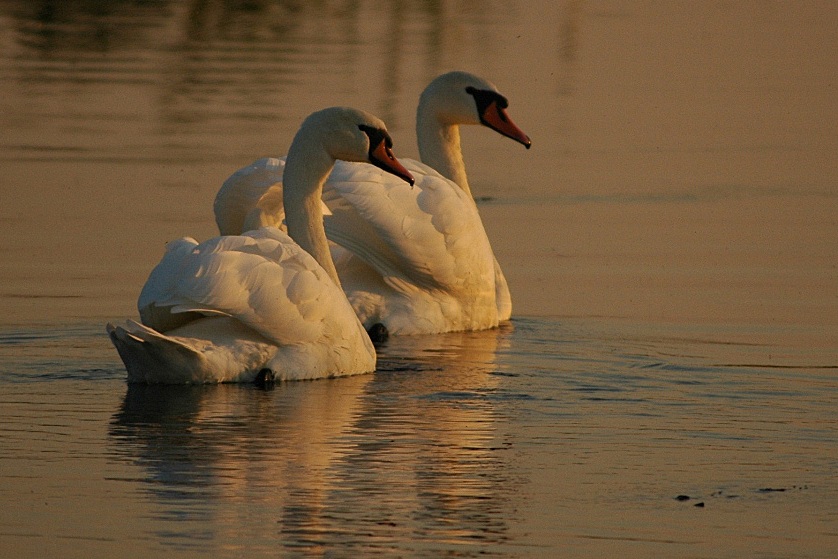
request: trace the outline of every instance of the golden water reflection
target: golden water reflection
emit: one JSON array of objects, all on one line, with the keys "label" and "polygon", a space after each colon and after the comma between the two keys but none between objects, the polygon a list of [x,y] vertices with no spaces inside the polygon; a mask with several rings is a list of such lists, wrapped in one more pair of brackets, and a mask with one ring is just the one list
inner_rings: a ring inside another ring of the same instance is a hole
[{"label": "golden water reflection", "polygon": [[[401,538],[444,541],[460,546],[504,542],[510,512],[509,495],[514,489],[505,454],[509,446],[496,438],[494,399],[498,385],[494,355],[510,331],[495,330],[482,333],[413,337],[384,349],[378,373],[328,381],[281,384],[269,392],[238,386],[196,387],[130,386],[109,430],[116,456],[142,467],[148,494],[162,520],[178,521],[159,537],[168,546],[195,544],[201,531],[211,530],[209,539],[226,542],[271,541],[289,546],[324,546],[340,543],[367,548],[391,546]],[[361,543],[353,539],[361,526],[374,533]]]}]

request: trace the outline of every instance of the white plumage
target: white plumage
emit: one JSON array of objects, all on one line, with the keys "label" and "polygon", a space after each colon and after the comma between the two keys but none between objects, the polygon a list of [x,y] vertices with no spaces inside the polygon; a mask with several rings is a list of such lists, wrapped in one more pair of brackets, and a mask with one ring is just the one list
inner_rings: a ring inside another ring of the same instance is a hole
[{"label": "white plumage", "polygon": [[284,197],[289,219],[289,234],[270,226],[238,235],[217,237],[201,243],[187,237],[168,244],[164,257],[151,273],[137,302],[142,324],[130,320],[123,326],[108,325],[107,330],[127,368],[129,382],[168,383],[251,381],[266,367],[277,380],[308,379],[372,372],[375,367],[375,350],[339,285],[329,253],[320,210],[321,188],[338,155],[358,161],[372,161],[407,180],[413,180],[389,151],[389,138],[382,122],[371,115],[353,109],[335,108],[314,113],[304,122],[289,151]]},{"label": "white plumage", "polygon": [[[468,184],[460,147],[459,124],[483,124],[530,147],[529,138],[511,121],[505,111],[507,103],[491,83],[466,72],[452,72],[436,78],[422,94],[417,113],[417,138],[423,163],[407,159],[402,161],[417,179],[413,188],[375,169],[339,161],[325,185],[323,197],[329,215],[325,217],[327,236],[342,248],[333,247],[334,261],[347,296],[366,328],[380,322],[393,334],[415,334],[492,328],[511,316],[511,298],[505,277],[494,256]],[[226,234],[282,222],[282,179],[284,159],[265,157],[234,173],[223,185],[216,198],[214,207],[218,228]]]}]

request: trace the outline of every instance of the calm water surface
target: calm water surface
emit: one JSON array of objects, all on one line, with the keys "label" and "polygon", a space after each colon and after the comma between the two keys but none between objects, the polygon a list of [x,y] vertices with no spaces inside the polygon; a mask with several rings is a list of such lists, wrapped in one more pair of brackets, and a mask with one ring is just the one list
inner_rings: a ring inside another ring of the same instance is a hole
[{"label": "calm water surface", "polygon": [[245,386],[179,387],[125,386],[124,373],[103,345],[99,328],[80,327],[58,334],[29,329],[5,334],[1,348],[10,365],[3,382],[2,498],[9,505],[0,512],[3,548],[20,556],[144,556],[150,554],[234,556],[606,556],[618,552],[637,557],[828,556],[835,543],[838,514],[838,425],[832,420],[838,388],[834,368],[743,366],[766,349],[724,342],[718,329],[653,332],[630,324],[604,329],[598,321],[521,319],[498,331],[396,339],[383,349],[377,373],[348,379],[285,384],[266,392]]},{"label": "calm water surface", "polygon": [[[1,0],[0,13],[0,502],[0,556],[5,557],[834,557],[838,548],[838,145],[836,96],[838,11],[830,2],[397,2],[44,2]],[[138,291],[170,238],[213,236],[212,197],[228,174],[259,156],[283,154],[303,116],[334,103],[367,108],[388,121],[398,156],[416,157],[413,116],[419,92],[433,76],[451,69],[468,69],[493,80],[510,99],[510,113],[535,142],[529,152],[485,130],[464,130],[465,163],[490,237],[511,284],[515,308],[513,322],[496,331],[394,339],[381,349],[377,373],[348,379],[285,384],[266,392],[247,386],[175,387],[126,386],[124,369],[103,331],[104,322],[135,316]]]}]

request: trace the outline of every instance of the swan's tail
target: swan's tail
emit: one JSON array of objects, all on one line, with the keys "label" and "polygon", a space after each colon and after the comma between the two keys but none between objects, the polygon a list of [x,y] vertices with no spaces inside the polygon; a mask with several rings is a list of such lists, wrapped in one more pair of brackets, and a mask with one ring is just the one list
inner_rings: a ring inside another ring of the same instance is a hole
[{"label": "swan's tail", "polygon": [[133,320],[128,320],[124,326],[118,326],[108,323],[106,329],[127,370],[129,383],[165,383],[170,384],[207,382],[210,367],[205,356],[195,349],[171,337],[166,336]]}]

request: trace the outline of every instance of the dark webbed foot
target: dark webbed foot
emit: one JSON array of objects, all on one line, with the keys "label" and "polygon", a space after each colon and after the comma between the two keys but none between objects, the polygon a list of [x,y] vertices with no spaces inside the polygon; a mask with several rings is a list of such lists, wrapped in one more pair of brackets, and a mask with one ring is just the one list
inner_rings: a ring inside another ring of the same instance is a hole
[{"label": "dark webbed foot", "polygon": [[272,388],[275,382],[275,374],[271,369],[267,368],[262,368],[253,380],[253,384],[260,388],[267,389]]},{"label": "dark webbed foot", "polygon": [[389,332],[386,326],[381,323],[376,323],[370,327],[367,332],[370,338],[374,345],[382,344],[388,340],[389,336]]}]

